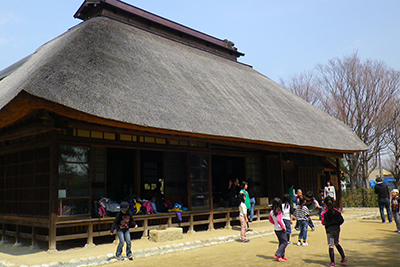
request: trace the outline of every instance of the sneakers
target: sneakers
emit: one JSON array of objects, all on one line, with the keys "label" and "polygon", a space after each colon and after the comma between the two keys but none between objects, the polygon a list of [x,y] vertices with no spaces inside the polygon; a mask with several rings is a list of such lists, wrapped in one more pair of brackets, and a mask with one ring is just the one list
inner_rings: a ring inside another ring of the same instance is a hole
[{"label": "sneakers", "polygon": [[315,231],[315,227],[313,227],[312,226],[311,231]]},{"label": "sneakers", "polygon": [[283,262],[286,261],[284,258],[280,257],[277,259],[279,262]]},{"label": "sneakers", "polygon": [[247,239],[246,239],[241,242],[243,243],[247,243],[251,241]]},{"label": "sneakers", "polygon": [[287,258],[285,257],[281,257],[275,254],[274,254],[273,258],[280,262],[283,262],[287,260]]},{"label": "sneakers", "polygon": [[302,245],[303,246],[308,246],[308,243],[307,242],[303,242]]},{"label": "sneakers", "polygon": [[348,261],[346,257],[342,259],[341,262],[342,264],[347,263],[348,263]]},{"label": "sneakers", "polygon": [[302,243],[300,242],[302,241],[298,241],[297,244],[299,246],[301,246]]},{"label": "sneakers", "polygon": [[295,230],[299,231],[299,227],[295,227]]},{"label": "sneakers", "polygon": [[335,266],[335,263],[332,263],[328,266],[333,267]]},{"label": "sneakers", "polygon": [[123,259],[122,255],[120,255],[116,256],[116,259],[119,260],[123,260],[124,258]]},{"label": "sneakers", "polygon": [[131,255],[129,256],[128,257],[129,260],[133,260],[133,256]]}]

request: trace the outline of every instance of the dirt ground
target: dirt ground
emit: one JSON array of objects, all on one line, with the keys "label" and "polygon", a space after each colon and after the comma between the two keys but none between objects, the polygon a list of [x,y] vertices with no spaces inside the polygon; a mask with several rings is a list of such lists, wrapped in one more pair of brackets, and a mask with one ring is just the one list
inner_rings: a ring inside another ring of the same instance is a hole
[{"label": "dirt ground", "polygon": [[[319,223],[318,218],[313,218],[317,229],[313,232],[309,231],[308,247],[299,247],[295,245],[288,246],[286,253],[288,261],[280,264],[272,258],[277,248],[278,242],[274,234],[257,237],[248,236],[251,242],[246,244],[234,241],[196,249],[159,255],[136,259],[132,262],[127,260],[111,264],[114,266],[130,266],[134,264],[138,266],[210,266],[275,266],[279,264],[283,266],[329,266],[329,258],[325,230]],[[398,266],[398,253],[400,249],[400,234],[394,233],[395,228],[394,223],[382,223],[378,217],[378,208],[373,209],[345,209],[343,214],[346,220],[342,228],[340,239],[349,262],[346,266]],[[115,243],[102,244],[89,248],[68,248],[51,253],[47,252],[43,249],[29,250],[29,245],[15,248],[10,244],[0,245],[0,267],[2,262],[15,263],[15,266],[49,264],[57,262],[67,262],[72,259],[95,257],[102,255],[112,255],[117,247]],[[221,230],[198,232],[194,234],[184,234],[184,238],[168,244],[185,242],[235,234],[239,235],[239,228],[235,227],[231,230]],[[155,247],[166,244],[157,244],[145,239],[140,239],[132,241],[132,249],[135,250]],[[251,223],[251,228],[255,231],[268,229],[272,230],[272,225],[266,221]],[[298,232],[294,231],[292,235],[292,241],[297,241]],[[335,250],[336,262],[340,262],[340,255]],[[367,219],[361,219],[362,215],[366,215]]]},{"label": "dirt ground", "polygon": [[[155,266],[277,266],[277,264],[284,266],[329,266],[330,262],[328,254],[328,248],[326,244],[326,236],[323,227],[317,227],[314,233],[310,231],[308,241],[310,246],[304,247],[300,247],[296,245],[289,245],[286,251],[287,262],[279,263],[272,257],[277,248],[278,243],[276,237],[272,235],[260,238],[253,238],[250,243],[246,244],[235,242],[227,243],[212,247],[208,247],[194,250],[158,256],[154,258],[145,258],[134,260],[136,266],[150,267]],[[400,248],[400,235],[393,232],[393,224],[388,223],[384,224],[377,220],[354,220],[345,223],[342,229],[341,238],[341,244],[344,249],[349,262],[346,266],[399,266],[399,261],[397,256]],[[116,264],[118,266],[130,266],[132,263],[128,261],[124,261]],[[335,251],[336,264],[340,262],[340,257],[337,251]],[[293,240],[296,240],[297,236],[293,236]]]}]

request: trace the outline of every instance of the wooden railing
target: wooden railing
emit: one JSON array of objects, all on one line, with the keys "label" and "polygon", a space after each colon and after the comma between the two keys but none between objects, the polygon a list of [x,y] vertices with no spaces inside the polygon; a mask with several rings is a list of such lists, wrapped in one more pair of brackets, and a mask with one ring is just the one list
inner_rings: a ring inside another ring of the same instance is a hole
[{"label": "wooden railing", "polygon": [[[87,239],[87,244],[92,246],[94,237],[110,235],[110,229],[115,217],[64,220],[60,220],[55,223],[56,231],[56,235],[49,234],[50,223],[48,219],[40,219],[5,216],[0,216],[0,222],[2,225],[2,242],[6,241],[6,236],[15,236],[17,244],[21,238],[30,238],[32,241],[32,246],[36,246],[36,240],[49,241],[49,250],[55,250],[57,241],[73,240],[78,239]],[[146,215],[135,215],[134,220],[138,225],[138,229],[131,228],[130,232],[142,232],[142,238],[147,238],[150,230],[159,229],[160,225],[167,227],[187,227],[187,233],[194,233],[197,227],[202,227],[202,229],[212,230],[216,228],[224,227],[228,229],[232,227],[231,223],[239,220],[238,215],[239,213],[238,208],[223,208],[210,211],[189,211],[181,213],[182,220],[180,221],[175,212]],[[269,217],[270,206],[255,206],[254,221],[260,221]]]}]

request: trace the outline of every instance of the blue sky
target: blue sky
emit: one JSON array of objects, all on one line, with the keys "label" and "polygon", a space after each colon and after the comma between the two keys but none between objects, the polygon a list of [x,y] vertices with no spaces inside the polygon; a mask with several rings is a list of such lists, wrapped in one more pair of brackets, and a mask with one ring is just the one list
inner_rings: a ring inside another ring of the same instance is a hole
[{"label": "blue sky", "polygon": [[[383,61],[389,66],[400,71],[400,1],[396,0],[290,0],[240,0],[204,0],[200,1],[180,0],[125,0],[125,2],[218,38],[232,40],[239,51],[246,54],[239,61],[253,66],[254,69],[278,82],[281,78],[286,79],[305,70],[310,70],[318,63],[326,64],[332,58],[347,56],[357,50],[361,59],[369,59]],[[84,0],[2,0],[0,6],[0,70],[1,70],[32,53],[43,44],[63,33],[82,21],[72,17]]]}]

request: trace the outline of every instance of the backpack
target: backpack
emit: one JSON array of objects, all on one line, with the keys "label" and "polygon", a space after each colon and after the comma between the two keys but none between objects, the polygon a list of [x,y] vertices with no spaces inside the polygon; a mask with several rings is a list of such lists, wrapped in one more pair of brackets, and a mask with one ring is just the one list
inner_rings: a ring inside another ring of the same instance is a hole
[{"label": "backpack", "polygon": [[131,211],[133,215],[135,215],[139,213],[141,211],[142,205],[135,200],[137,199],[130,199],[129,202]]},{"label": "backpack", "polygon": [[107,217],[107,213],[106,209],[107,205],[110,200],[110,199],[103,197],[102,199],[101,197],[97,203],[97,215],[100,219],[101,218]]}]

